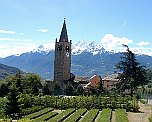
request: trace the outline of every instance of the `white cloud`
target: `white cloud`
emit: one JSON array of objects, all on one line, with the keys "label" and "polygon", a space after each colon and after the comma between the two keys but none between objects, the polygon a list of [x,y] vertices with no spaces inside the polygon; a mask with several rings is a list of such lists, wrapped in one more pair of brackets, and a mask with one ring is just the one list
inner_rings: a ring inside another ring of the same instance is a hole
[{"label": "white cloud", "polygon": [[0,39],[0,40],[4,40],[4,41],[1,41],[0,44],[0,57],[6,57],[12,55],[17,54],[21,55],[20,54],[33,50],[32,49],[37,47],[37,44],[33,42],[28,39],[27,40],[25,39],[17,39],[5,38],[5,40],[3,39]]},{"label": "white cloud", "polygon": [[54,49],[54,41],[46,40],[37,40],[27,39],[11,38],[0,38],[0,57],[5,57],[16,54],[19,55],[26,52],[32,51],[32,50],[37,48],[38,46],[42,44],[43,45],[48,49]]},{"label": "white cloud", "polygon": [[24,35],[24,33],[19,33],[19,35]]},{"label": "white cloud", "polygon": [[137,54],[142,54],[152,56],[152,48],[142,47],[141,47],[137,46],[139,47],[134,47],[130,48],[130,50]]},{"label": "white cloud", "polygon": [[121,27],[122,30],[126,25],[127,23],[127,20],[125,20]]},{"label": "white cloud", "polygon": [[10,38],[0,38],[0,41],[14,41],[18,39]]},{"label": "white cloud", "polygon": [[12,55],[17,55],[15,54],[19,55],[23,53],[31,51],[33,48],[36,48],[36,46],[32,44],[25,44],[27,45],[19,44],[21,45],[14,44],[14,46],[11,46],[11,49],[9,45],[6,45],[0,46],[1,50],[0,48],[1,52],[0,50],[0,57],[6,57]]},{"label": "white cloud", "polygon": [[44,33],[50,31],[47,29],[40,29],[36,31],[43,32]]},{"label": "white cloud", "polygon": [[114,51],[112,50],[117,51],[118,51],[119,46],[123,46],[121,45],[123,44],[127,45],[133,43],[133,40],[129,39],[126,37],[118,37],[114,36],[111,34],[105,34],[105,35],[101,40],[101,42],[104,48],[109,51]]},{"label": "white cloud", "polygon": [[[133,45],[133,40],[129,39],[126,37],[118,37],[114,36],[111,34],[105,34],[105,35],[101,40],[101,42],[104,48],[108,51],[120,52],[124,52],[126,49],[121,45],[123,44],[128,45],[130,49],[132,51],[137,54],[143,54],[152,56],[152,49],[149,47],[145,47],[143,46],[147,46],[151,45],[151,43],[147,41],[142,41],[138,43],[135,45]],[[130,44],[132,45],[129,46],[129,44]]]},{"label": "white cloud", "polygon": [[136,44],[139,46],[146,46],[152,44],[150,42],[146,41],[142,41]]},{"label": "white cloud", "polygon": [[0,33],[7,34],[15,34],[16,32],[8,30],[4,30],[0,29]]}]

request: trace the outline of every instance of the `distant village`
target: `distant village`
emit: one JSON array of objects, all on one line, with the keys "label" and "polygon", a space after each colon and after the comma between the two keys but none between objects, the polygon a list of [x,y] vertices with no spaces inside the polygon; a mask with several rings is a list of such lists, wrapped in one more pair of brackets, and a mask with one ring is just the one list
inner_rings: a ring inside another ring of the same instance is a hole
[{"label": "distant village", "polygon": [[[111,91],[115,89],[116,88],[116,84],[120,82],[118,78],[118,74],[114,73],[115,74],[108,75],[102,78],[101,76],[97,75],[93,75],[92,77],[78,76],[75,77],[74,82],[78,83],[85,91],[89,91],[91,87],[95,87],[98,88],[102,83],[103,88],[107,91]],[[46,79],[45,81],[48,87],[51,88],[53,81],[53,80]]]}]

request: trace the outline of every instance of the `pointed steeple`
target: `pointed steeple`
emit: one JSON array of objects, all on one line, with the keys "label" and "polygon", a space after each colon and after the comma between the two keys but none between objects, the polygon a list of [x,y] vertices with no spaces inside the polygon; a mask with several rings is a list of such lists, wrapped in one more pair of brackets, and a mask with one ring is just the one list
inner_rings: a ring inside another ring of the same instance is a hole
[{"label": "pointed steeple", "polygon": [[68,38],[66,26],[65,18],[64,17],[64,21],[61,33],[60,37],[59,42],[68,42]]}]

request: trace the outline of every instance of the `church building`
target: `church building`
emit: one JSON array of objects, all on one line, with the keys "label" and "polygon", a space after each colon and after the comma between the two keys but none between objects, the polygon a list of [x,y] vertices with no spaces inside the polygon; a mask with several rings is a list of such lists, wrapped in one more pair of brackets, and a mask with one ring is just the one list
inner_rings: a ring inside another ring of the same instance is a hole
[{"label": "church building", "polygon": [[56,39],[55,46],[55,52],[54,69],[54,83],[58,83],[62,89],[63,89],[65,85],[64,83],[69,80],[71,79],[71,43],[72,41],[68,39],[67,31],[65,19],[64,18],[63,26],[61,32],[61,34],[59,40]]}]

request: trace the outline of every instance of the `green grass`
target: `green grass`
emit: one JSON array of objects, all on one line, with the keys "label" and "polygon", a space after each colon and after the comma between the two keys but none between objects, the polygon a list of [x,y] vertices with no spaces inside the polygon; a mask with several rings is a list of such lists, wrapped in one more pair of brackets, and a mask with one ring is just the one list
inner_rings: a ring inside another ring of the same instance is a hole
[{"label": "green grass", "polygon": [[91,111],[90,109],[82,119],[80,122],[93,122],[94,121],[96,117],[99,112],[99,110],[97,109],[91,109]]},{"label": "green grass", "polygon": [[[34,121],[27,118],[23,118],[21,119],[20,119],[16,122],[34,122]],[[10,121],[9,120],[9,122],[10,122]]]},{"label": "green grass", "polygon": [[110,122],[111,120],[111,118],[112,110],[107,108],[108,109],[103,109],[101,113],[99,115],[96,121],[97,122]]},{"label": "green grass", "polygon": [[49,119],[50,118],[58,114],[57,112],[49,112],[45,114],[44,114],[41,116],[34,119],[34,122],[42,122]]},{"label": "green grass", "polygon": [[65,122],[74,122],[78,120],[81,116],[82,115],[88,110],[86,109],[79,109],[75,112],[64,121]]},{"label": "green grass", "polygon": [[35,112],[24,117],[25,118],[33,119],[47,113],[53,110],[53,108],[47,108],[43,109],[37,112]]},{"label": "green grass", "polygon": [[66,110],[54,117],[48,120],[47,122],[57,122],[62,120],[68,116],[76,110],[74,108],[70,108]]},{"label": "green grass", "polygon": [[0,122],[11,122],[11,119],[0,119]]},{"label": "green grass", "polygon": [[128,118],[127,117],[126,110],[124,109],[117,109],[115,110],[116,114],[116,122],[129,122]]},{"label": "green grass", "polygon": [[39,111],[45,108],[43,107],[45,106],[32,106],[34,107],[23,109],[21,110],[21,114],[26,115]]},{"label": "green grass", "polygon": [[143,104],[147,103],[146,102],[145,100],[141,99],[138,100]]},{"label": "green grass", "polygon": [[149,120],[149,122],[152,122],[152,116],[148,118]]}]

